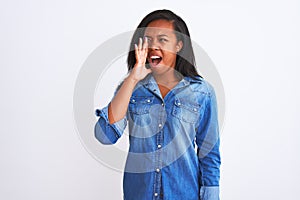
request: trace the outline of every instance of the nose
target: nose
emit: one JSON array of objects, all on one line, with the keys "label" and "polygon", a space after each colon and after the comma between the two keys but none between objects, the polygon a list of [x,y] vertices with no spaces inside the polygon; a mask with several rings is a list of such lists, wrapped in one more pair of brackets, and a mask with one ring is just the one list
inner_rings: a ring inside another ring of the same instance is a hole
[{"label": "nose", "polygon": [[148,45],[149,49],[154,50],[159,50],[160,48],[160,46],[156,39],[151,40],[149,41],[148,39]]}]

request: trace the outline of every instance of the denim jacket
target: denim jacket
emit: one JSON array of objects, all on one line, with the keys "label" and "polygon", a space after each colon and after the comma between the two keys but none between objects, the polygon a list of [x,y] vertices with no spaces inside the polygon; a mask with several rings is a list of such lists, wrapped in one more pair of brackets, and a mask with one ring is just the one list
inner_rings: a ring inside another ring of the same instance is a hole
[{"label": "denim jacket", "polygon": [[163,99],[160,93],[158,86],[151,73],[137,84],[130,99],[126,116],[117,122],[110,124],[108,120],[108,105],[101,109],[96,109],[96,114],[99,118],[95,126],[95,137],[103,144],[114,144],[122,135],[128,123],[129,135],[129,152],[127,157],[123,179],[123,185],[124,199],[129,200],[156,200],[160,199],[169,200],[219,200],[220,157],[219,146],[220,142],[217,115],[217,105],[214,90],[210,84],[200,77],[193,78],[189,77],[184,77]]}]

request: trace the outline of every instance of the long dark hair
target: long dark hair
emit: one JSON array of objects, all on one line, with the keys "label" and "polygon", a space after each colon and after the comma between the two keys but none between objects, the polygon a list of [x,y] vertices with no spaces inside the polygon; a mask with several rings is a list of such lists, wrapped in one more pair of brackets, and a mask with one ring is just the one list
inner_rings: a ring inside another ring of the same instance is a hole
[{"label": "long dark hair", "polygon": [[135,54],[134,49],[134,44],[137,44],[140,37],[143,38],[145,30],[149,23],[156,20],[163,19],[169,21],[173,23],[174,30],[176,35],[177,41],[182,41],[183,45],[181,49],[177,54],[176,59],[175,70],[179,72],[184,76],[188,76],[194,78],[196,76],[200,76],[197,71],[195,65],[195,59],[191,41],[189,32],[186,23],[182,19],[182,18],[177,15],[169,10],[164,9],[162,10],[157,10],[150,13],[144,17],[138,26],[133,35],[130,45],[130,50],[128,54],[127,60],[128,66],[128,71],[130,71],[134,66],[136,62]]}]

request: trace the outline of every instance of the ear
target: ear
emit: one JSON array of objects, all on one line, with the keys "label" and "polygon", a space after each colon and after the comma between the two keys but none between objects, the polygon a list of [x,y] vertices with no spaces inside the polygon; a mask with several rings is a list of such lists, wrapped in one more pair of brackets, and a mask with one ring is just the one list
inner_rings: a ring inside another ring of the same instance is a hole
[{"label": "ear", "polygon": [[183,43],[181,40],[177,42],[179,43],[176,44],[176,52],[178,52],[182,49]]}]

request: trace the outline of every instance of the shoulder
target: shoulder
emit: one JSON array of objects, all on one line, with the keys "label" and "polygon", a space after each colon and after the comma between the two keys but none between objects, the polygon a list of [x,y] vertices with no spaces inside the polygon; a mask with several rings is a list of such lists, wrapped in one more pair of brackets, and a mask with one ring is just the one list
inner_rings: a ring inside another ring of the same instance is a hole
[{"label": "shoulder", "polygon": [[185,80],[189,81],[190,85],[190,87],[193,92],[200,93],[203,95],[205,95],[209,96],[214,95],[214,89],[212,85],[206,80],[203,78],[199,76],[197,76],[193,78],[191,77],[185,77]]}]

